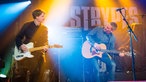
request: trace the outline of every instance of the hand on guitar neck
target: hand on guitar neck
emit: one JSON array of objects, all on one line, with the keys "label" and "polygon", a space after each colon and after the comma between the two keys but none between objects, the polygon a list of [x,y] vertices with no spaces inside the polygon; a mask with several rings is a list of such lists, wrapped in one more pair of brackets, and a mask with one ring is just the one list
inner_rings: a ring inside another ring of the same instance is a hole
[{"label": "hand on guitar neck", "polygon": [[48,50],[48,46],[46,44],[43,49],[44,52],[47,52]]},{"label": "hand on guitar neck", "polygon": [[124,54],[126,53],[123,52],[119,53],[120,58],[121,57],[124,57],[126,55]]}]

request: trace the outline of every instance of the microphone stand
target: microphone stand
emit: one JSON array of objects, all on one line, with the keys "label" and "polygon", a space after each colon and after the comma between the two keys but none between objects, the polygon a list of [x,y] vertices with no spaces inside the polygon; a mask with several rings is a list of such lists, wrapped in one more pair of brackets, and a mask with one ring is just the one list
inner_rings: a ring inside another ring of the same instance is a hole
[{"label": "microphone stand", "polygon": [[133,80],[136,80],[135,67],[135,61],[133,49],[132,40],[132,34],[134,38],[137,43],[138,40],[136,36],[132,30],[129,24],[125,18],[125,17],[122,13],[120,9],[119,11],[121,15],[122,15],[123,19],[126,23],[128,27],[127,26],[130,38],[130,53],[132,53],[132,70],[133,76]]}]

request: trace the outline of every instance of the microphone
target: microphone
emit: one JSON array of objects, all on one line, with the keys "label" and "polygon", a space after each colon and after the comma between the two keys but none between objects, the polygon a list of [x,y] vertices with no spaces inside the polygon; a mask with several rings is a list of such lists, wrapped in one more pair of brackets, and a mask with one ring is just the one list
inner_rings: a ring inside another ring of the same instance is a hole
[{"label": "microphone", "polygon": [[116,11],[121,11],[122,9],[126,9],[124,8],[117,8]]}]

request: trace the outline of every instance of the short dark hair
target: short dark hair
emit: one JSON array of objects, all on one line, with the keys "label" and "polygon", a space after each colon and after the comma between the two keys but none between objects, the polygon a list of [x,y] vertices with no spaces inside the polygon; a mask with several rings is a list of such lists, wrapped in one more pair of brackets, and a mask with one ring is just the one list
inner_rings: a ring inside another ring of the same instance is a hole
[{"label": "short dark hair", "polygon": [[43,10],[37,9],[33,11],[32,14],[33,18],[36,19],[36,17],[41,15],[41,14],[45,12],[41,11]]},{"label": "short dark hair", "polygon": [[110,22],[110,24],[113,28],[115,31],[117,28],[117,24],[114,22]]}]

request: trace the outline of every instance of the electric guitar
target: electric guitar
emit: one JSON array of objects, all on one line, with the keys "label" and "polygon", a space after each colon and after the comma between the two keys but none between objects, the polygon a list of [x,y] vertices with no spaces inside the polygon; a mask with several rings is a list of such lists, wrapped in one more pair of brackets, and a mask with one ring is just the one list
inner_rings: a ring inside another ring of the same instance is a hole
[{"label": "electric guitar", "polygon": [[44,46],[36,47],[34,49],[33,44],[31,41],[30,43],[26,44],[26,46],[28,49],[28,51],[26,52],[22,52],[20,49],[19,51],[15,45],[14,54],[14,56],[13,54],[14,59],[18,61],[23,59],[24,58],[32,58],[33,55],[31,55],[31,51],[32,52],[40,50],[43,50],[45,47],[50,48],[62,48],[62,46],[57,44],[51,45],[47,46],[49,45]]},{"label": "electric guitar", "polygon": [[82,56],[86,58],[92,58],[96,56],[100,58],[102,58],[102,54],[105,53],[110,53],[108,54],[113,53],[115,55],[120,54],[118,53],[123,53],[127,56],[131,56],[132,55],[128,52],[121,52],[114,50],[108,50],[106,49],[106,45],[104,44],[99,44],[99,45],[101,49],[99,50],[94,47],[87,41],[85,41],[82,46]]}]

